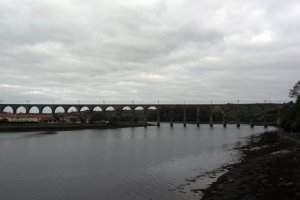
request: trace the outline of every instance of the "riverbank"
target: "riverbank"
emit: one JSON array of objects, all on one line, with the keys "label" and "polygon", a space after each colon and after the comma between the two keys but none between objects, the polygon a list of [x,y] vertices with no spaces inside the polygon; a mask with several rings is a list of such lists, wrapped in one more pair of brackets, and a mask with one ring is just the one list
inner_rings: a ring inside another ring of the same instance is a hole
[{"label": "riverbank", "polygon": [[239,148],[242,154],[242,159],[240,163],[230,166],[230,170],[219,178],[216,182],[211,185],[208,189],[202,190],[204,194],[202,200],[216,200],[220,199],[224,200],[243,199],[290,199],[300,199],[300,145],[299,143],[300,137],[291,137],[279,130],[279,131],[268,132],[258,136],[251,137],[251,141],[247,146]]},{"label": "riverbank", "polygon": [[45,124],[47,123],[41,124],[36,124],[32,123],[24,124],[1,124],[0,127],[0,133],[3,132],[16,132],[35,131],[62,131],[73,130],[94,129],[109,129],[118,128],[135,127],[154,126],[154,125],[149,123],[145,124],[136,123],[124,122],[118,122],[120,123],[108,124]]}]

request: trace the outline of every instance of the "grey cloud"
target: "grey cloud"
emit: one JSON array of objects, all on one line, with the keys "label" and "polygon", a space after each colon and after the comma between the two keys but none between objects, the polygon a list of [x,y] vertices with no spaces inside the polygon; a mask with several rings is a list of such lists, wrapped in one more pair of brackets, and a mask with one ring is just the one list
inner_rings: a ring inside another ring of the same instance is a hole
[{"label": "grey cloud", "polygon": [[300,25],[298,21],[300,4],[296,1],[251,1],[231,0],[225,4],[209,1],[125,1],[75,1],[61,0],[45,1],[27,0],[23,1],[9,0],[0,2],[0,83],[1,99],[8,101],[53,101],[51,100],[75,102],[79,99],[83,101],[119,101],[130,102],[133,98],[138,102],[155,102],[159,99],[166,102],[197,102],[206,103],[213,99],[220,102],[245,101],[262,101],[269,98],[275,101],[287,101],[287,91],[299,79]]}]

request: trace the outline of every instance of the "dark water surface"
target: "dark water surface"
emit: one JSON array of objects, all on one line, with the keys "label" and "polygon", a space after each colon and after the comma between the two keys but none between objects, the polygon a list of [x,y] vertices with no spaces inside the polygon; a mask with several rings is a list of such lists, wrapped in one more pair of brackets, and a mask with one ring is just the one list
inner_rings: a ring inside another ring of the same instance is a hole
[{"label": "dark water surface", "polygon": [[[36,200],[57,200],[97,200],[102,199],[106,200],[159,199],[191,199],[190,194],[183,194],[172,190],[185,182],[185,178],[193,177],[203,172],[215,169],[232,160],[236,157],[233,147],[244,144],[251,135],[260,133],[266,130],[262,127],[256,127],[252,129],[247,125],[238,128],[234,125],[229,125],[225,128],[218,124],[211,128],[207,125],[201,125],[199,129],[194,125],[188,125],[185,129],[182,124],[176,124],[171,129],[168,124],[163,124],[160,128],[155,127],[139,128],[128,128],[101,130],[82,130],[58,132],[54,134],[46,134],[44,132],[8,133],[0,133],[0,199],[7,200],[17,200],[21,199]],[[275,128],[267,128],[270,130]]]}]

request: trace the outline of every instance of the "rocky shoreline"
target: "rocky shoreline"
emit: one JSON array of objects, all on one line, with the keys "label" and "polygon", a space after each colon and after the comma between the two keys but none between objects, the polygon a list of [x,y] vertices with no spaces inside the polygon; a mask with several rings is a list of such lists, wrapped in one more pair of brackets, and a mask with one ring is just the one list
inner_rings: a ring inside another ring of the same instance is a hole
[{"label": "rocky shoreline", "polygon": [[240,163],[230,166],[230,170],[223,175],[207,189],[201,190],[204,194],[202,200],[217,200],[221,199],[223,200],[246,199],[244,200],[265,199],[292,200],[300,199],[300,147],[300,139],[299,135],[295,137],[291,137],[287,134],[279,130],[277,131],[267,132],[261,135],[251,137],[251,141],[248,145],[239,148],[242,154],[242,159]]}]

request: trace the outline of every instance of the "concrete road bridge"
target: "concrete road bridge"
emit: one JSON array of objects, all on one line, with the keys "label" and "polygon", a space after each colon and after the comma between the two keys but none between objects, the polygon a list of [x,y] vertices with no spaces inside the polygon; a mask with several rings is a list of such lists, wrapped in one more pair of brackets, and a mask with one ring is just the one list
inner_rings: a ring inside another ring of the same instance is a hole
[{"label": "concrete road bridge", "polygon": [[85,110],[90,110],[88,111],[93,112],[96,110],[104,112],[108,110],[114,110],[120,114],[125,110],[131,110],[133,114],[135,110],[139,109],[144,111],[144,122],[147,123],[147,113],[149,109],[155,109],[157,116],[157,125],[160,126],[160,111],[163,109],[168,109],[170,112],[170,125],[173,126],[173,115],[174,109],[181,109],[183,112],[183,123],[186,127],[187,119],[187,111],[193,109],[197,112],[195,122],[198,127],[200,123],[200,115],[199,113],[200,109],[208,109],[210,112],[210,125],[213,126],[213,110],[217,108],[220,109],[223,116],[223,124],[225,127],[227,123],[226,114],[228,111],[233,110],[237,113],[237,117],[236,122],[237,126],[240,126],[240,109],[249,109],[251,112],[251,119],[248,123],[252,126],[254,126],[254,119],[253,110],[258,109],[262,109],[264,113],[264,125],[267,125],[266,117],[267,117],[268,110],[276,110],[277,114],[277,124],[281,123],[280,122],[280,113],[282,109],[286,104],[265,103],[243,104],[31,104],[0,104],[0,113],[4,113],[6,109],[10,109],[12,113],[17,114],[19,109],[24,109],[26,114],[31,113],[32,109],[38,110],[39,114],[45,113],[46,107],[53,115],[59,107],[65,113],[69,112],[71,108],[76,110],[78,112]]}]

